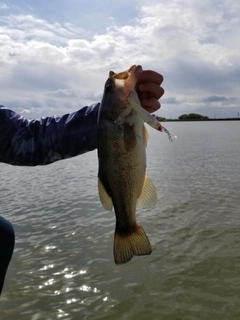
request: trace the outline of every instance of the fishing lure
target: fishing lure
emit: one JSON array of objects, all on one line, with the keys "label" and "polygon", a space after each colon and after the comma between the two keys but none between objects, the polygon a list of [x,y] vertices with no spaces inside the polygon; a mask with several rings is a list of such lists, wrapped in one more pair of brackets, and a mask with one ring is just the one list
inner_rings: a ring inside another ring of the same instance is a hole
[{"label": "fishing lure", "polygon": [[158,120],[151,114],[144,109],[138,104],[134,98],[135,92],[131,91],[128,97],[127,96],[127,100],[130,105],[139,115],[143,120],[145,122],[152,127],[157,130],[163,132],[165,132],[168,136],[171,142],[174,138],[178,139],[178,137],[170,132],[166,128],[162,126]]}]

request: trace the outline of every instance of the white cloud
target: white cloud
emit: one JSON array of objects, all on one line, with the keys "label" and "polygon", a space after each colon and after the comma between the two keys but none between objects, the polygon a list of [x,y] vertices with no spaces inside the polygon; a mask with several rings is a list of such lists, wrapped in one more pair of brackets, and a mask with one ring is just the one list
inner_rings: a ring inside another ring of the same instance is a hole
[{"label": "white cloud", "polygon": [[8,5],[3,2],[0,2],[0,9],[9,9],[9,7],[7,6]]},{"label": "white cloud", "polygon": [[62,98],[77,97],[77,95],[75,91],[71,89],[58,89],[54,91],[50,91],[48,95],[51,97],[58,97]]},{"label": "white cloud", "polygon": [[[204,0],[200,2],[187,0],[183,2],[177,0],[161,2],[151,0],[148,5],[139,6],[138,15],[130,22],[118,26],[113,18],[109,27],[91,36],[91,32],[81,26],[69,23],[51,22],[33,15],[13,14],[2,16],[0,24],[0,67],[1,103],[11,107],[18,112],[22,111],[32,117],[50,115],[54,113],[60,114],[71,111],[100,99],[104,84],[109,70],[122,71],[134,63],[142,64],[144,68],[153,69],[163,74],[165,80],[163,84],[166,93],[162,103],[161,115],[168,117],[169,115],[178,116],[180,112],[189,113],[198,110],[208,112],[207,97],[214,96],[226,97],[225,112],[236,111],[239,105],[240,60],[239,56],[240,36],[239,4],[232,0],[224,1],[216,1]],[[93,10],[93,16],[99,14]],[[229,99],[236,96],[236,100]]]}]

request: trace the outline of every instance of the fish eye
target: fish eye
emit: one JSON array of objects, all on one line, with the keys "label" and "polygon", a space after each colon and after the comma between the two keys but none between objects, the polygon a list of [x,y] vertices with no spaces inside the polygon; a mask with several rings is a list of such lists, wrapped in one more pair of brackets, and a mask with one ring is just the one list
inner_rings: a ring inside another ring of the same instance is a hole
[{"label": "fish eye", "polygon": [[105,89],[107,92],[111,91],[111,90],[113,86],[110,84],[106,84]]}]

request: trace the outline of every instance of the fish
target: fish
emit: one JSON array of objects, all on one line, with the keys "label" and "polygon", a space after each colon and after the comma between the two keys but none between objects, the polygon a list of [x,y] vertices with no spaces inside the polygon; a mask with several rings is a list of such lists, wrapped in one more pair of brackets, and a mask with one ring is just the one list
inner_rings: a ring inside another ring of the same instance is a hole
[{"label": "fish", "polygon": [[144,121],[129,103],[127,98],[131,92],[134,92],[135,103],[140,104],[138,96],[136,92],[137,74],[143,68],[139,65],[134,65],[124,72],[117,73],[110,71],[109,76],[105,84],[103,96],[100,106],[98,118],[98,145],[97,149],[98,155],[98,190],[100,199],[103,206],[106,210],[110,211],[114,208],[116,220],[113,249],[114,260],[116,264],[123,264],[129,262],[134,256],[149,255],[152,253],[151,244],[144,230],[136,219],[136,208],[147,209],[153,206],[157,200],[157,194],[156,189],[153,183],[146,173],[146,149],[148,138],[148,134],[144,125]]}]

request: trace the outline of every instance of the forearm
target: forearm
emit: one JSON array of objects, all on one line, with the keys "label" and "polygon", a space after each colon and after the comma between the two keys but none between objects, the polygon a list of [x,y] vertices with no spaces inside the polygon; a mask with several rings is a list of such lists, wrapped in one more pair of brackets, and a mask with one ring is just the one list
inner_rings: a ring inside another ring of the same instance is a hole
[{"label": "forearm", "polygon": [[10,110],[0,106],[0,162],[2,162],[14,165],[31,166],[48,164],[59,160],[69,158],[93,150],[97,147],[97,119],[99,104],[89,107],[85,107],[78,111],[71,114],[67,114],[61,117],[55,117],[43,118],[39,120],[28,120]]}]

